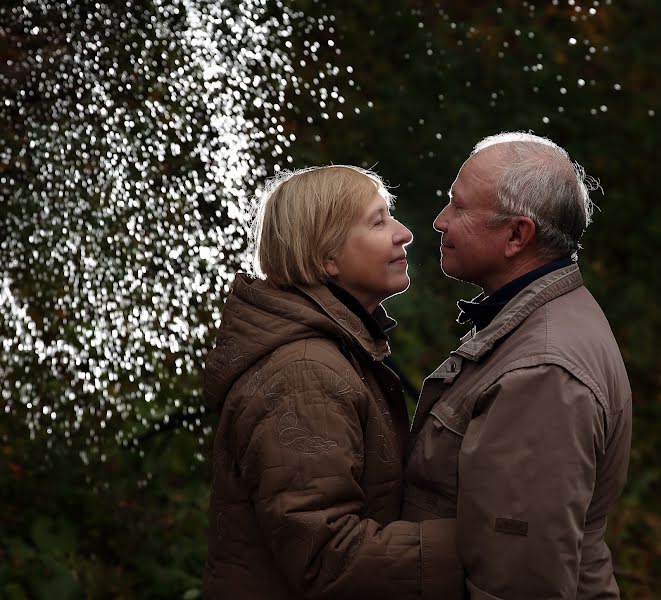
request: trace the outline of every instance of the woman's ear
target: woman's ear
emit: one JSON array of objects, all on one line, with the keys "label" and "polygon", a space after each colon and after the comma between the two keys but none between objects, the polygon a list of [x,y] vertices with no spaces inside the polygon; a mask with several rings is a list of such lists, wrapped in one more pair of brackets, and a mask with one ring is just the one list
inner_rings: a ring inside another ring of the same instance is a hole
[{"label": "woman's ear", "polygon": [[339,273],[339,269],[336,261],[334,256],[330,256],[325,259],[324,264],[324,268],[328,276],[332,278],[336,277]]}]

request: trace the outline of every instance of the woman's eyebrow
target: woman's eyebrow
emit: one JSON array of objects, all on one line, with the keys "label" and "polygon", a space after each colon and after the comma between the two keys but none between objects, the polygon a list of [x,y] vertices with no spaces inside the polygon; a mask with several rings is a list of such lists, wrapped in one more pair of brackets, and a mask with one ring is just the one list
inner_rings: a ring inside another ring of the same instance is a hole
[{"label": "woman's eyebrow", "polygon": [[380,208],[375,209],[369,213],[368,217],[370,220],[377,216],[380,216],[388,214],[388,210],[387,209],[383,207],[378,207]]}]

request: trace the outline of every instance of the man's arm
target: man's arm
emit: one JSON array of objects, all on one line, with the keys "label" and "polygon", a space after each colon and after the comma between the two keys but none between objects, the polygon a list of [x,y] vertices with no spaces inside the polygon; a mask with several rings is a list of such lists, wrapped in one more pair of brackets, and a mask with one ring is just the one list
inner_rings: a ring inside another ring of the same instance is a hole
[{"label": "man's arm", "polygon": [[485,392],[476,405],[476,415],[467,429],[459,457],[458,532],[459,550],[467,575],[471,598],[576,598],[585,518],[595,485],[597,461],[604,448],[604,421],[602,409],[588,388],[562,368],[553,364],[514,370],[505,374]]}]

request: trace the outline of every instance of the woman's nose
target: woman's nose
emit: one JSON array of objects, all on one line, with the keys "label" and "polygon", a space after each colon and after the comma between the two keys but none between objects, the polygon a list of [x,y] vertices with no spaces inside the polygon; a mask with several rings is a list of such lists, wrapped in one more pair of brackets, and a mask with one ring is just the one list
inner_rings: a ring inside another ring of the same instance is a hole
[{"label": "woman's nose", "polygon": [[395,236],[394,244],[403,244],[405,245],[411,243],[413,239],[413,235],[411,231],[406,227],[398,221],[397,222],[398,227]]}]

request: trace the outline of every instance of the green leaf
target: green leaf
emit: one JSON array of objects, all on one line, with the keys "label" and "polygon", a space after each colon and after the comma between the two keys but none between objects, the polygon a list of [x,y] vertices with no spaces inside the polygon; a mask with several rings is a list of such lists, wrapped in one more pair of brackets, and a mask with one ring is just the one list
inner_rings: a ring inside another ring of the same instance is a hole
[{"label": "green leaf", "polygon": [[61,518],[54,520],[45,516],[38,516],[32,524],[31,533],[32,539],[36,545],[41,551],[54,556],[61,557],[71,553],[75,550],[76,542],[76,535],[73,526],[67,521]]},{"label": "green leaf", "polygon": [[18,584],[11,583],[5,586],[2,590],[2,600],[28,600],[28,597],[22,587]]}]

